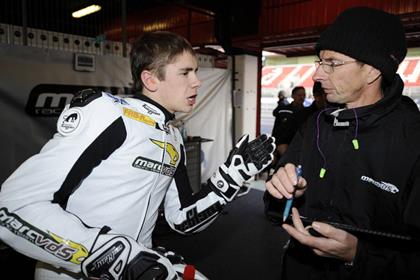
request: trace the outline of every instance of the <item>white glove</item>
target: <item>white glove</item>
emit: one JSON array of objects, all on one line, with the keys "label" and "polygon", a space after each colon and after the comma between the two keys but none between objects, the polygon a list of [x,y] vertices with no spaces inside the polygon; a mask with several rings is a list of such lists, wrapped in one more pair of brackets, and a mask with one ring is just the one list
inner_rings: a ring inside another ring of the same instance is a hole
[{"label": "white glove", "polygon": [[214,172],[210,179],[210,185],[228,202],[233,200],[243,183],[263,170],[273,161],[273,153],[276,147],[274,137],[263,134],[252,141],[248,143],[249,136],[245,135],[241,137],[235,146],[231,151],[225,163],[220,166],[217,171]]},{"label": "white glove", "polygon": [[96,279],[119,280],[148,280],[152,279],[161,280],[172,280],[177,279],[177,273],[168,259],[153,251],[142,246],[130,237],[124,235],[106,234],[99,234],[92,248],[92,252],[82,263],[82,273],[88,278]]},{"label": "white glove", "polygon": [[178,278],[178,279],[185,280],[209,280],[204,275],[197,270],[195,268],[193,265],[186,264],[183,257],[180,255],[172,251],[167,250],[163,247],[158,246],[152,249],[169,260],[177,274]]}]

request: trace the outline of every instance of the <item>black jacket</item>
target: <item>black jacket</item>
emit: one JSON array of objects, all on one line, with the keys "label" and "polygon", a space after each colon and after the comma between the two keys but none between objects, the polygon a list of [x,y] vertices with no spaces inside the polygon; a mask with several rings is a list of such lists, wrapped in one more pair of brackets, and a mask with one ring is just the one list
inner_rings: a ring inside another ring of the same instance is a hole
[{"label": "black jacket", "polygon": [[[298,208],[301,215],[320,220],[343,223],[361,228],[420,237],[420,113],[410,108],[401,98],[403,87],[402,80],[397,76],[394,82],[384,93],[384,98],[375,104],[359,108],[339,111],[334,108],[328,108],[312,115],[296,134],[279,165],[289,162],[303,165],[303,177],[308,181],[308,188],[303,196],[295,200],[295,204]],[[283,269],[285,279],[420,279],[420,242],[410,241],[403,241],[367,234],[355,234],[359,241],[354,266],[349,268],[341,261],[317,256],[305,247],[292,240],[285,257]],[[323,178],[319,176],[321,168],[325,168],[326,172]],[[356,149],[352,142],[356,138],[360,148]]]},{"label": "black jacket", "polygon": [[305,112],[305,108],[296,106],[293,102],[289,104],[282,107],[276,111],[275,122],[273,127],[272,136],[274,136],[276,140],[276,145],[283,144],[289,144],[297,130],[302,124],[305,120],[307,116]]}]

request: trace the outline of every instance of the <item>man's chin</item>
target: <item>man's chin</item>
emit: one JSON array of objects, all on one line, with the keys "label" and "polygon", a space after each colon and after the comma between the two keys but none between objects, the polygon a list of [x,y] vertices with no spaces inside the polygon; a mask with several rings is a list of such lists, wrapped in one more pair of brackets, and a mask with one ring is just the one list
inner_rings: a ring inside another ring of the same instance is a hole
[{"label": "man's chin", "polygon": [[326,96],[326,100],[330,103],[338,103],[339,99],[335,96],[333,94],[329,94]]},{"label": "man's chin", "polygon": [[185,107],[181,109],[178,110],[178,112],[185,113],[189,113],[193,110],[193,106],[188,106],[186,107]]}]

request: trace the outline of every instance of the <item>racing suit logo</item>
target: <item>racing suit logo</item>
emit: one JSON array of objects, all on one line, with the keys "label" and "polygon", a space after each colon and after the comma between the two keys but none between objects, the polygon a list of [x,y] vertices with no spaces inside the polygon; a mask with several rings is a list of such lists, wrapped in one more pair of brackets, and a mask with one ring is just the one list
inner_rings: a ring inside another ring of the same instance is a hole
[{"label": "racing suit logo", "polygon": [[71,262],[75,264],[79,264],[88,256],[88,250],[81,244],[69,240],[65,240],[57,235],[52,233],[48,234],[33,226],[28,223],[15,214],[11,213],[10,214],[6,208],[0,208],[0,225],[16,235],[28,241],[47,252],[63,260]]},{"label": "racing suit logo", "polygon": [[146,113],[153,115],[151,114],[159,115],[161,114],[146,104],[145,103],[142,107],[148,112]]},{"label": "racing suit logo", "polygon": [[57,131],[64,136],[67,136],[75,132],[79,129],[80,129],[82,121],[82,112],[77,108],[71,108],[61,114],[57,123]]},{"label": "racing suit logo", "polygon": [[105,92],[106,95],[112,99],[115,103],[119,103],[123,105],[129,105],[129,103],[125,100],[120,97],[116,96],[113,95],[107,92]]},{"label": "racing suit logo", "polygon": [[66,244],[72,248],[78,249],[77,250],[72,256],[70,260],[70,262],[77,264],[79,264],[87,257],[89,252],[88,251],[83,245],[77,243],[70,240],[66,240],[59,236],[51,232],[50,231],[50,235],[59,243]]},{"label": "racing suit logo", "polygon": [[168,164],[163,164],[160,162],[139,156],[134,161],[132,165],[133,167],[161,174],[166,176],[173,177],[175,173],[176,169],[177,168]]},{"label": "racing suit logo", "polygon": [[149,140],[153,141],[151,142],[155,144],[166,151],[170,157],[170,164],[173,166],[175,166],[177,161],[179,160],[179,153],[174,146],[170,143],[166,143],[166,146],[164,142],[152,139]]},{"label": "racing suit logo", "polygon": [[391,193],[394,194],[399,192],[399,189],[394,185],[393,184],[381,181],[382,182],[378,182],[367,176],[361,176],[360,180],[361,179],[363,181],[368,182],[379,188],[383,190]]},{"label": "racing suit logo", "polygon": [[127,117],[137,121],[142,122],[146,124],[151,126],[155,126],[156,124],[156,123],[153,119],[148,116],[135,111],[124,107],[123,110],[123,115]]}]

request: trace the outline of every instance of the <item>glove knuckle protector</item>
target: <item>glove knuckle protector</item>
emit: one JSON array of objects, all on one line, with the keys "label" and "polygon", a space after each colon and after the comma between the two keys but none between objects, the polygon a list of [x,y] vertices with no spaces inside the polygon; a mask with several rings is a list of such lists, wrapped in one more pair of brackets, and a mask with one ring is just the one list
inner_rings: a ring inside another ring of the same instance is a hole
[{"label": "glove knuckle protector", "polygon": [[275,147],[274,138],[264,134],[249,142],[248,141],[249,136],[247,135],[242,136],[230,153],[226,162],[219,167],[209,180],[212,187],[228,202],[232,201],[235,197],[243,183],[259,173],[270,164],[273,159],[273,154]]}]

